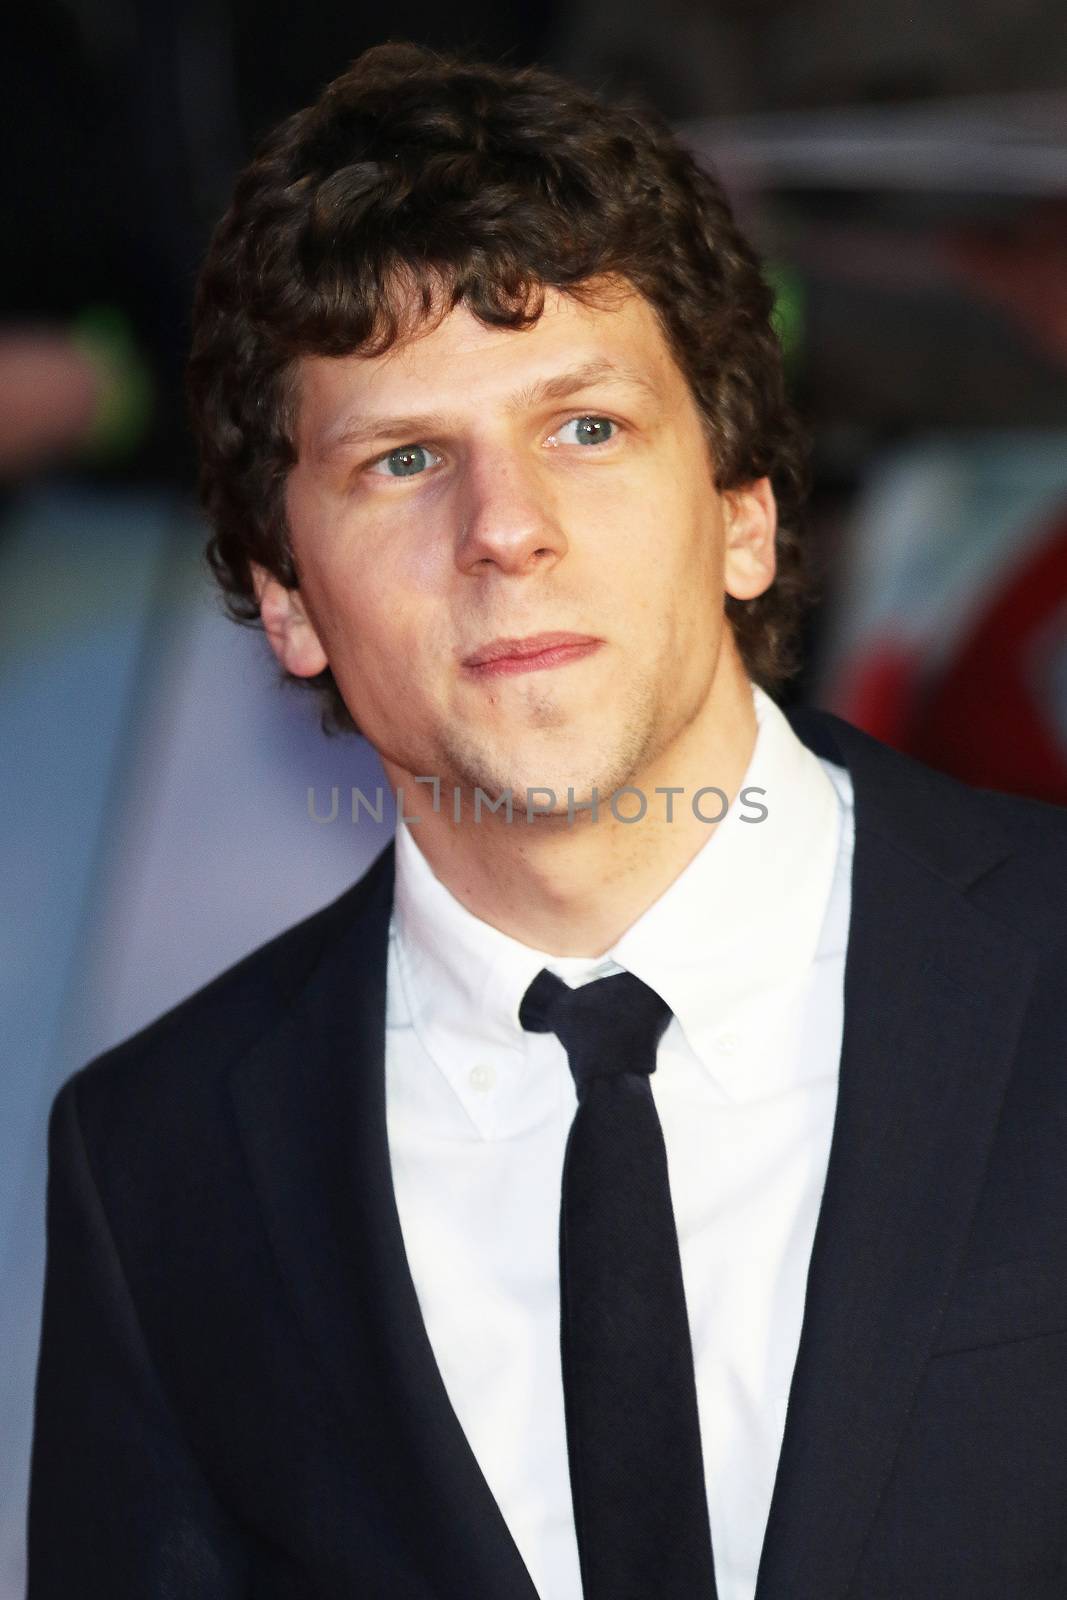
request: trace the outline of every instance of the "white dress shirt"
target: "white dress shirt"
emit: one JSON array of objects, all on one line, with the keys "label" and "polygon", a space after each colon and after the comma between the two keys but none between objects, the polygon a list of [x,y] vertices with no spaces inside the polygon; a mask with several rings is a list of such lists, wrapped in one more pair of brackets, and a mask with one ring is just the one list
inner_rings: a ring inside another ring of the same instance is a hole
[{"label": "white dress shirt", "polygon": [[577,1097],[565,1053],[555,1035],[524,1032],[517,1011],[530,981],[546,966],[573,985],[626,968],[654,988],[672,1008],[650,1081],[665,1140],[693,1347],[702,1444],[719,1600],[752,1600],[801,1328],[807,1270],[824,1183],[837,1095],[853,835],[851,787],[846,770],[818,759],[797,739],[780,709],[756,688],[757,740],[742,786],[760,786],[766,819],[736,803],[681,874],[600,959],[549,957],[475,918],[437,879],[404,823],[398,829],[387,986],[386,1094],[392,1170],[406,1251],[428,1335],[454,1410],[542,1600],[582,1600],[569,1479],[559,1345],[558,1222],[563,1156]]}]

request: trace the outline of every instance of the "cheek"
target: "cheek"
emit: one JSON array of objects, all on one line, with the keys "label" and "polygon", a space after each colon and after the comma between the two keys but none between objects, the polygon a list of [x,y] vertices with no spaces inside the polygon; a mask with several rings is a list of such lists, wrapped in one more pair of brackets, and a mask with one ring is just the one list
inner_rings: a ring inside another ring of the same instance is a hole
[{"label": "cheek", "polygon": [[378,590],[360,597],[360,604],[350,607],[343,617],[337,618],[337,634],[332,651],[326,650],[332,665],[358,688],[371,688],[380,701],[404,696],[407,684],[420,676],[420,665],[425,653],[425,632],[403,597]]},{"label": "cheek", "polygon": [[669,592],[664,599],[665,632],[669,634],[671,653],[680,668],[687,662],[700,677],[708,670],[717,653],[724,620],[725,573],[722,528],[718,517],[706,506],[688,508],[689,522],[687,532],[675,545],[666,581]]},{"label": "cheek", "polygon": [[324,647],[337,681],[358,725],[375,741],[391,746],[391,729],[419,726],[430,687],[439,680],[435,662],[444,646],[440,608],[433,608],[426,588],[409,573],[399,575],[387,564],[345,562],[341,569],[317,574],[320,606],[326,619]]},{"label": "cheek", "polygon": [[421,670],[414,641],[391,625],[389,617],[377,611],[367,611],[352,619],[351,628],[330,660],[341,693],[356,723],[374,747],[395,755],[411,738],[417,738],[426,721],[426,673]]},{"label": "cheek", "polygon": [[359,537],[344,528],[338,530],[320,560],[310,565],[306,575],[310,605],[316,618],[321,620],[320,636],[335,672],[349,667],[372,674],[377,663],[388,671],[390,663],[417,645],[419,630],[414,622],[422,587],[415,575],[396,560],[396,546],[391,549],[361,532]]}]

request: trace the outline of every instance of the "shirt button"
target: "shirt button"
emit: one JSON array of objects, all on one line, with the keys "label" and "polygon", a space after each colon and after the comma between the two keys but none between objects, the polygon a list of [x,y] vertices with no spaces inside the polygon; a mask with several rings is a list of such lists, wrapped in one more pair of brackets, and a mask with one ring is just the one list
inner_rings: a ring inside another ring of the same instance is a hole
[{"label": "shirt button", "polygon": [[494,1086],[496,1074],[493,1067],[485,1064],[478,1064],[473,1067],[469,1074],[469,1082],[472,1089],[480,1093],[488,1092]]},{"label": "shirt button", "polygon": [[715,1040],[715,1048],[721,1055],[734,1055],[738,1050],[740,1043],[740,1039],[737,1033],[731,1030],[724,1030],[718,1034]]}]

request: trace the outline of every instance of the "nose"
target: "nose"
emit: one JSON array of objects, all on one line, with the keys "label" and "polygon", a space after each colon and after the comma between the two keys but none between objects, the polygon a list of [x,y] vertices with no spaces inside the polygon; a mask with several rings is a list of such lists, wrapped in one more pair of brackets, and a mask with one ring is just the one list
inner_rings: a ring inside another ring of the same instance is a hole
[{"label": "nose", "polygon": [[456,541],[456,562],[461,571],[474,575],[495,570],[515,575],[551,568],[566,552],[567,542],[550,489],[534,463],[524,461],[518,453],[501,448],[487,451],[468,463],[461,493],[459,528]]}]

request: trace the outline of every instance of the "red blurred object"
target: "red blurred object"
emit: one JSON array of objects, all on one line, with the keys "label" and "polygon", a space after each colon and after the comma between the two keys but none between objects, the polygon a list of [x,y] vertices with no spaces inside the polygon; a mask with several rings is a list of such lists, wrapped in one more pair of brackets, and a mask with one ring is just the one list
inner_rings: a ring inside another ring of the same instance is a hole
[{"label": "red blurred object", "polygon": [[1064,651],[1067,634],[1067,513],[995,593],[960,642],[949,661],[903,721],[903,738],[894,741],[916,756],[970,783],[1067,804],[1067,752],[1049,686],[1057,647]]}]

